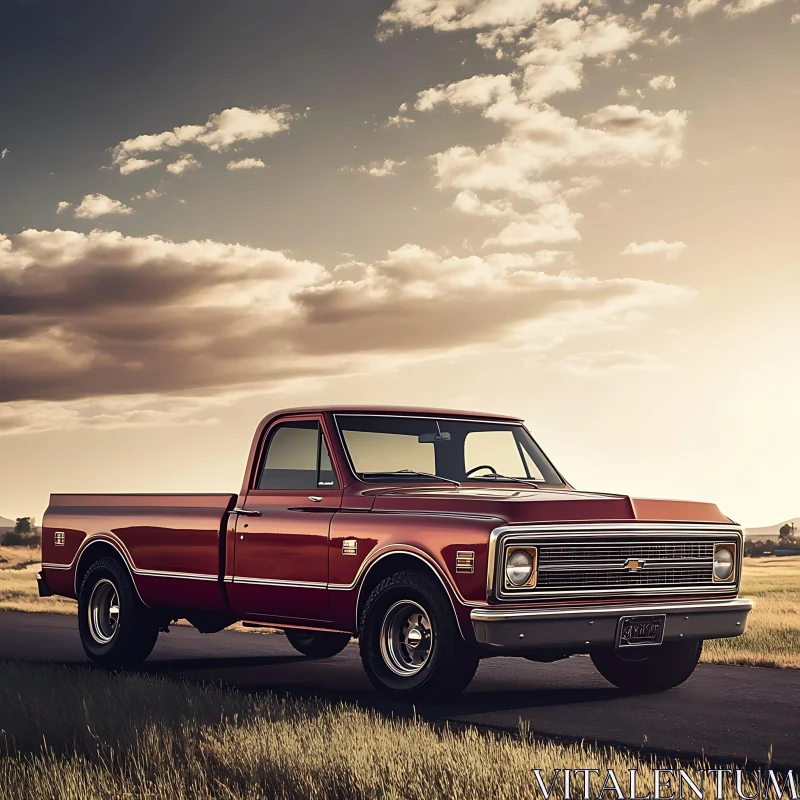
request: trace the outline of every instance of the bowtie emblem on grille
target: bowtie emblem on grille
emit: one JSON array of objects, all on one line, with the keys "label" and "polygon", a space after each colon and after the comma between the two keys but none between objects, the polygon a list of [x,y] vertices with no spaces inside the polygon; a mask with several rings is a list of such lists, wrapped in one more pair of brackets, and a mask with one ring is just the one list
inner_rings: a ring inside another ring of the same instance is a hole
[{"label": "bowtie emblem on grille", "polygon": [[635,572],[640,570],[645,566],[645,561],[636,559],[628,559],[625,563],[623,567],[626,571]]}]

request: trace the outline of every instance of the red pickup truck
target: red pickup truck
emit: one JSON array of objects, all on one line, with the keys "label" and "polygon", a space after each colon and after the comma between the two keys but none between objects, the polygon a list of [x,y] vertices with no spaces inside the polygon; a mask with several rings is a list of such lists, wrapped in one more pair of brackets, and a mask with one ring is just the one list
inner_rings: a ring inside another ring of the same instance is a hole
[{"label": "red pickup truck", "polygon": [[395,696],[441,698],[464,690],[483,657],[506,655],[547,662],[587,652],[600,672],[613,684],[629,692],[659,691],[681,684],[694,671],[704,640],[744,634],[752,601],[738,598],[743,546],[743,531],[711,504],[644,499],[574,490],[543,453],[519,418],[445,410],[398,408],[328,407],[281,410],[263,419],[254,436],[240,494],[154,495],[52,495],[44,520],[40,592],[78,599],[79,631],[86,654],[92,661],[115,667],[137,665],[149,656],[159,635],[172,621],[185,618],[203,633],[214,633],[236,622],[281,628],[297,651],[312,657],[332,657],[357,636],[364,667],[374,686]]}]

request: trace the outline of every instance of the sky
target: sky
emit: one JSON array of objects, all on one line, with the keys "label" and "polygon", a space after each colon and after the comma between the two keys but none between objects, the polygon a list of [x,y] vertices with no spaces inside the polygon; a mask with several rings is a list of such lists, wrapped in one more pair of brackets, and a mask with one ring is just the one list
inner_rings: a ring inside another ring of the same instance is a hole
[{"label": "sky", "polygon": [[518,414],[570,483],[581,489],[713,501],[746,527],[768,525],[800,514],[800,250],[797,243],[800,105],[800,4],[792,0],[686,0],[673,4],[618,0],[170,0],[105,1],[3,0],[0,70],[0,515],[42,517],[50,492],[237,491],[256,422],[277,407],[338,403],[428,405]]}]

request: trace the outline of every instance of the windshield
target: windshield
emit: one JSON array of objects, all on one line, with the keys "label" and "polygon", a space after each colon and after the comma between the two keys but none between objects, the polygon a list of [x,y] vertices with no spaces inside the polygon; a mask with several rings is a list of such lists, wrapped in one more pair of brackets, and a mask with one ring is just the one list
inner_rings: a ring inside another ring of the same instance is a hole
[{"label": "windshield", "polygon": [[520,424],[434,418],[366,415],[336,415],[336,421],[354,471],[362,479],[371,482],[406,480],[415,482],[439,479],[462,482],[469,481],[487,483],[504,479],[562,485],[562,480],[525,429]]}]

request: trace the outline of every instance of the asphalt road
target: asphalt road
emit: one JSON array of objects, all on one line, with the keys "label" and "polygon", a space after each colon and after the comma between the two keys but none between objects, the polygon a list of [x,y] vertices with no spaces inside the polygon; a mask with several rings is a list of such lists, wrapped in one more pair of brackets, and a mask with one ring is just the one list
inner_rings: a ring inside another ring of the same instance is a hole
[{"label": "asphalt road", "polygon": [[[538,664],[515,658],[496,658],[483,661],[466,694],[447,706],[418,706],[415,713],[430,720],[448,720],[517,732],[520,720],[527,721],[531,733],[540,736],[614,744],[679,755],[703,754],[714,760],[765,764],[772,758],[773,765],[796,769],[800,766],[800,671],[701,664],[687,684],[666,693],[627,698],[597,674],[588,658],[576,657],[551,664]],[[384,699],[370,685],[362,669],[355,644],[333,659],[311,660],[296,653],[283,636],[229,632],[205,636],[188,627],[173,627],[169,634],[162,634],[143,671],[194,680],[214,680],[249,691],[266,690],[344,699],[384,711],[410,714],[411,708]],[[85,663],[74,617],[0,612],[0,659],[77,664]]]}]

